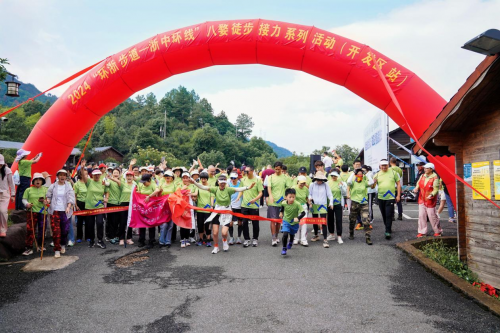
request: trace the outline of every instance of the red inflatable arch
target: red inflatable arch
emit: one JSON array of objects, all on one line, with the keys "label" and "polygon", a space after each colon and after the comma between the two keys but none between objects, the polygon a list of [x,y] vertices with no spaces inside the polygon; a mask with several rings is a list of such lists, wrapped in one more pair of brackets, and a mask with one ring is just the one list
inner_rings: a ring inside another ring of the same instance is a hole
[{"label": "red inflatable arch", "polygon": [[420,137],[447,102],[417,76],[408,69],[368,46],[315,27],[260,19],[206,22],[159,34],[108,57],[70,86],[38,122],[22,148],[36,153],[42,151],[44,155],[40,162],[33,167],[34,171],[46,170],[53,173],[63,166],[72,149],[101,117],[136,92],[174,75],[216,65],[260,64],[302,71],[339,85],[343,86],[384,111],[408,133],[407,125],[395,107],[385,89],[374,65],[375,57],[394,92],[416,136]]}]

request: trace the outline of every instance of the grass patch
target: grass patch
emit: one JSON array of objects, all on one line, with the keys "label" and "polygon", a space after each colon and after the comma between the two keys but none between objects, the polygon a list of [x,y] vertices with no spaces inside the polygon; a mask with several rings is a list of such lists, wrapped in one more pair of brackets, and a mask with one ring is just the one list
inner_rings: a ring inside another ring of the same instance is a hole
[{"label": "grass patch", "polygon": [[431,259],[461,278],[472,284],[475,282],[478,283],[480,282],[476,274],[471,271],[466,264],[459,259],[457,247],[448,247],[444,244],[442,240],[429,243],[423,246],[421,249],[425,256]]}]

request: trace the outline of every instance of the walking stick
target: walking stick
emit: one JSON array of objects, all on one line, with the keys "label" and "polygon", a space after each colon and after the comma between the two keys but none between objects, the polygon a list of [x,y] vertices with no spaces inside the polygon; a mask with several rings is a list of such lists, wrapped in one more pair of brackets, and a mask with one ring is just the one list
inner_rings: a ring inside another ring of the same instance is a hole
[{"label": "walking stick", "polygon": [[34,240],[37,248],[38,250],[38,244],[35,236],[34,223],[33,214],[32,207],[30,211],[31,215],[32,224],[33,234]]},{"label": "walking stick", "polygon": [[[46,218],[47,208],[45,207],[44,206],[43,219],[43,234],[42,239],[41,256],[41,260],[43,260],[44,244],[45,232]],[[48,205],[46,206],[48,207]]]}]

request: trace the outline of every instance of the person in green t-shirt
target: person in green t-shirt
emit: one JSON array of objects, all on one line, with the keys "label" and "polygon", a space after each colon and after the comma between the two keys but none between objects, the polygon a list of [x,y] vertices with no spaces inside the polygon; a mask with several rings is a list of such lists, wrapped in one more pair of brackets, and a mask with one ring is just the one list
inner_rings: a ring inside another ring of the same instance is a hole
[{"label": "person in green t-shirt", "polygon": [[[85,209],[93,209],[104,208],[108,201],[109,195],[109,188],[106,184],[106,179],[101,180],[102,172],[96,168],[92,173],[92,178],[88,178],[84,173],[83,175],[87,188],[87,194],[85,204]],[[90,249],[96,245],[104,250],[106,246],[103,240],[104,234],[104,214],[98,214],[96,215],[87,216],[85,227],[85,235],[88,241]],[[95,244],[95,226],[97,226],[97,236],[98,242]]]},{"label": "person in green t-shirt", "polygon": [[[241,206],[242,207],[241,211],[244,216],[259,216],[259,209],[260,207],[258,203],[263,194],[264,188],[261,179],[257,177],[253,166],[249,165],[245,167],[246,177],[243,177],[240,182],[240,187],[248,187],[252,184],[256,185],[250,190],[243,192],[243,200]],[[247,248],[250,244],[254,247],[257,247],[259,238],[260,228],[259,220],[253,220],[245,217],[243,220],[243,233],[244,239],[243,246]],[[249,221],[252,221],[252,240],[250,240],[249,225]]]},{"label": "person in green t-shirt", "polygon": [[342,218],[343,214],[342,205],[342,192],[341,188],[347,185],[340,179],[340,175],[334,170],[330,175],[330,179],[327,183],[331,191],[333,198],[333,210],[329,206],[327,215],[328,229],[330,234],[327,240],[335,240],[335,228],[337,232],[337,241],[339,244],[343,244],[342,235]]},{"label": "person in green t-shirt", "polygon": [[[161,195],[166,196],[164,195],[169,195],[175,192],[176,188],[176,184],[174,182],[174,173],[170,170],[168,170],[163,173],[163,178],[159,181],[160,185],[159,186],[161,190]],[[160,225],[160,233],[159,244],[160,248],[164,246],[170,248],[171,244],[172,233],[174,228],[173,221],[171,220]]]},{"label": "person in green t-shirt", "polygon": [[[297,178],[297,184],[292,187],[296,192],[295,201],[302,205],[303,208],[307,215],[309,204],[309,190],[306,176],[300,175]],[[300,242],[301,245],[306,247],[308,246],[307,237],[307,225],[303,224],[299,229],[298,236],[294,238],[293,243],[295,246]]]},{"label": "person in green t-shirt", "polygon": [[[110,178],[107,178],[109,182],[109,197],[107,207],[116,207],[120,206],[121,190],[121,172],[120,168],[114,168]],[[118,230],[120,219],[120,213],[119,212],[115,213],[111,213],[107,214],[106,234],[111,244],[119,244],[119,239]]]},{"label": "person in green t-shirt", "polygon": [[[191,183],[200,189],[208,191],[214,195],[215,199],[215,210],[219,210],[230,211],[231,195],[237,192],[242,192],[251,189],[256,185],[253,182],[250,186],[242,187],[231,187],[227,186],[227,176],[221,174],[218,179],[218,186],[207,186],[197,183],[191,178]],[[229,224],[232,220],[231,214],[212,213],[206,222],[212,222],[213,232],[214,248],[212,252],[213,254],[217,254],[219,252],[218,239],[219,225],[222,225],[222,233],[223,249],[226,253],[229,249],[228,239]]]},{"label": "person in green t-shirt", "polygon": [[[399,176],[399,177],[402,182],[403,176],[403,172],[401,168],[397,166],[397,160],[395,157],[391,157],[390,160],[390,169],[394,170]],[[402,220],[403,209],[401,200],[400,200],[396,202],[398,211],[398,220]],[[395,190],[397,191],[397,187]]]},{"label": "person in green t-shirt", "polygon": [[[291,178],[284,174],[282,169],[283,165],[281,161],[277,161],[274,165],[275,173],[266,178],[269,196],[267,201],[268,207],[267,216],[268,218],[277,219],[279,218],[280,206],[281,202],[285,199],[285,190],[292,187],[292,182]],[[278,238],[279,228],[279,223],[270,222],[270,226],[272,238],[272,246],[276,246],[279,242]]]},{"label": "person in green t-shirt", "polygon": [[[306,178],[306,183],[305,183],[307,188],[309,187],[312,182],[312,178],[307,175],[307,171],[306,167],[300,167],[298,177],[301,176],[302,176]],[[293,181],[297,184],[298,183],[297,180],[299,178],[297,178]]]},{"label": "person in green t-shirt", "polygon": [[[212,247],[211,241],[211,237],[210,222],[206,223],[207,220],[210,215],[210,212],[198,210],[196,213],[197,226],[199,237],[197,244],[198,247],[204,245],[208,247]],[[196,193],[197,199],[196,206],[200,208],[211,209],[213,205],[214,196],[208,191],[201,191],[196,187]],[[210,186],[208,182],[209,176],[207,172],[203,172],[199,175],[200,177],[200,181],[203,186]]]},{"label": "person in green t-shirt", "polygon": [[[288,188],[285,192],[285,199],[280,205],[280,213],[279,215],[282,220],[282,230],[283,234],[282,241],[283,245],[281,254],[286,256],[288,250],[292,248],[293,243],[295,235],[299,229],[300,225],[300,220],[304,217],[306,213],[303,208],[303,207],[299,202],[295,201],[296,197],[296,190],[293,188]],[[288,235],[290,235],[290,240],[288,243]]]},{"label": "person in green t-shirt", "polygon": [[[158,195],[162,191],[157,186],[153,179],[151,174],[147,173],[142,175],[140,182],[137,186],[136,191],[141,194],[146,195],[146,197],[144,200],[145,203],[149,202],[150,198]],[[146,232],[146,228],[139,228],[139,236],[138,247],[142,247],[146,246],[147,249],[150,249],[154,247],[155,241],[156,227],[149,227],[148,230],[149,236],[149,240],[147,245],[145,244]]]},{"label": "person in green t-shirt", "polygon": [[23,203],[27,210],[27,216],[25,248],[24,256],[33,254],[33,244],[35,237],[35,228],[38,228],[36,240],[37,251],[41,250],[42,239],[44,228],[45,215],[43,214],[45,206],[44,206],[46,198],[47,187],[43,186],[45,183],[45,179],[41,173],[35,173],[33,177],[32,184],[33,186],[28,188],[23,194]]},{"label": "person in green t-shirt", "polygon": [[42,153],[37,154],[33,159],[27,161],[26,157],[32,153],[23,149],[19,149],[16,154],[15,162],[18,162],[18,170],[20,178],[20,183],[17,187],[15,197],[15,210],[24,210],[25,208],[23,204],[23,195],[25,190],[30,187],[31,183],[31,166],[39,161],[42,155]]},{"label": "person in green t-shirt", "polygon": [[[87,195],[87,186],[84,178],[87,179],[88,175],[86,168],[85,170],[85,165],[82,161],[82,165],[77,175],[78,179],[73,185],[73,189],[75,193],[76,198],[76,202],[75,209],[77,211],[81,210],[85,210],[85,203]],[[84,231],[83,226],[86,225],[87,216],[84,215],[76,217],[77,234],[76,241],[77,243],[81,243],[84,239]]]},{"label": "person in green t-shirt", "polygon": [[[378,185],[378,201],[385,227],[385,239],[391,239],[393,215],[394,213],[394,203],[400,201],[401,189],[400,177],[397,172],[389,168],[389,162],[385,159],[380,160],[380,170],[374,177],[374,186]],[[395,190],[398,192],[395,194]]]},{"label": "person in green t-shirt", "polygon": [[[191,183],[191,175],[186,171],[181,174],[181,182],[176,185],[176,190],[185,190],[189,191],[190,203],[192,206],[196,202],[197,196],[198,188]],[[191,228],[180,228],[181,248],[188,246],[196,242],[195,238],[195,227],[196,229],[194,214],[194,210],[191,210],[191,219],[192,223]]]},{"label": "person in green t-shirt", "polygon": [[370,176],[363,175],[363,169],[356,169],[347,181],[347,197],[351,199],[351,210],[349,216],[349,239],[354,239],[354,227],[357,221],[358,214],[360,215],[364,228],[365,232],[366,244],[372,245],[371,236],[371,232],[369,220],[368,197],[368,188],[373,185],[374,181]]}]

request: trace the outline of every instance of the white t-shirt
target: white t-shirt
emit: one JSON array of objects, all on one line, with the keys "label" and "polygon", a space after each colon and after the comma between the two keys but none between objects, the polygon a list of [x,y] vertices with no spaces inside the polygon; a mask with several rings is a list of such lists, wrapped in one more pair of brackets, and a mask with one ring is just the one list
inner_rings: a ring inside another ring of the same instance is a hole
[{"label": "white t-shirt", "polygon": [[54,194],[54,201],[53,199],[54,205],[54,210],[57,211],[65,211],[64,203],[65,189],[65,185],[62,185],[56,184]]},{"label": "white t-shirt", "polygon": [[333,160],[328,156],[324,156],[322,160],[325,166],[325,169],[331,167],[333,163]]}]

